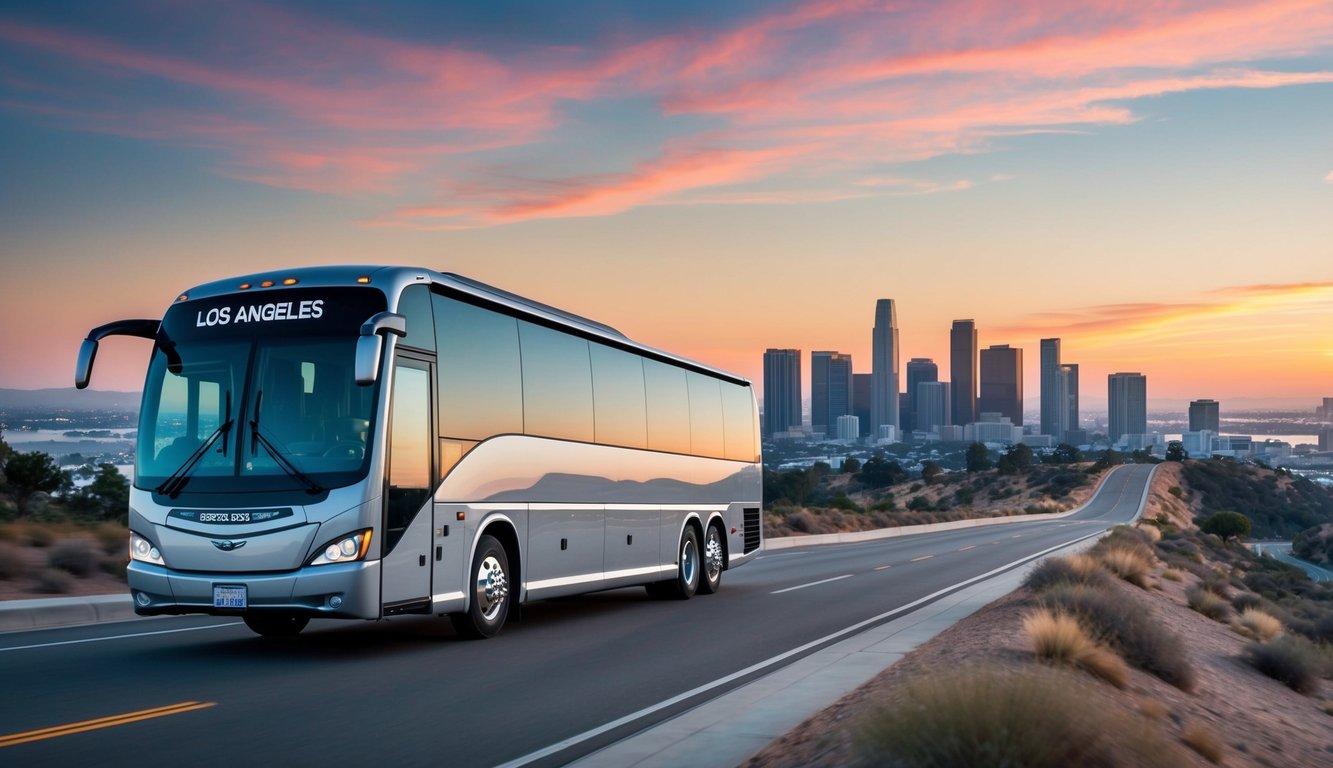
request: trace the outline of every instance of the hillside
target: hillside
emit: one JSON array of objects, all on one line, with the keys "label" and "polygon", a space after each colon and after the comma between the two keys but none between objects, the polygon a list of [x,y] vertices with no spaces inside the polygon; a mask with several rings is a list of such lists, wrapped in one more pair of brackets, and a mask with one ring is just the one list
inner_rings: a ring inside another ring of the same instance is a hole
[{"label": "hillside", "polygon": [[1282,470],[1277,470],[1220,459],[1186,462],[1181,463],[1181,477],[1185,486],[1197,496],[1197,512],[1204,516],[1226,510],[1238,512],[1250,519],[1252,526],[1251,537],[1255,539],[1291,539],[1303,530],[1333,521],[1333,491],[1309,480]]}]

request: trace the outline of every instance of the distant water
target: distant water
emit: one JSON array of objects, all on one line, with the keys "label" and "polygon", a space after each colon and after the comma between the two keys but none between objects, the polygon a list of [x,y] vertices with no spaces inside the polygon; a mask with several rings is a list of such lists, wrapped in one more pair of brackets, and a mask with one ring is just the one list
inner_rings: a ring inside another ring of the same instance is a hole
[{"label": "distant water", "polygon": [[[1226,431],[1221,434],[1249,434],[1257,444],[1267,440],[1280,440],[1294,446],[1304,443],[1318,445],[1318,436],[1313,434],[1263,434]],[[1169,441],[1176,440],[1181,440],[1182,436],[1178,434],[1166,434],[1165,439]]]},{"label": "distant water", "polygon": [[[82,430],[38,429],[36,430],[17,430],[4,432],[3,439],[11,445],[17,446],[28,443],[45,442],[74,442],[83,441],[106,442],[121,442],[132,439],[128,436],[134,434],[135,430],[131,429],[123,429],[105,430],[111,434],[107,437],[65,436],[66,431],[77,432]],[[95,430],[100,434],[103,430]]]}]

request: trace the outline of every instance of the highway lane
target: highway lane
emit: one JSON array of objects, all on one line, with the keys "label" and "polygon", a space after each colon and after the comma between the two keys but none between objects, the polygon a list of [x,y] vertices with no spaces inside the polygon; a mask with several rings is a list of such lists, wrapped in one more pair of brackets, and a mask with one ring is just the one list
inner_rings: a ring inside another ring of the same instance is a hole
[{"label": "highway lane", "polygon": [[[718,680],[938,591],[1134,517],[1151,468],[1129,465],[1115,470],[1083,512],[1070,517],[771,553],[725,575],[721,593],[682,602],[658,602],[630,589],[532,604],[499,638],[481,642],[457,641],[445,620],[414,617],[374,623],[318,622],[293,642],[258,640],[234,620],[203,616],[0,635],[0,736],[64,726],[10,746],[0,737],[0,765],[151,764],[234,765],[238,759],[304,765],[371,759],[399,764],[490,765],[523,758],[569,738],[577,739],[568,749],[543,757],[541,764],[562,764],[771,670],[767,667],[717,686]],[[591,738],[579,735],[701,687],[707,690]],[[126,714],[120,721],[85,722]]]}]

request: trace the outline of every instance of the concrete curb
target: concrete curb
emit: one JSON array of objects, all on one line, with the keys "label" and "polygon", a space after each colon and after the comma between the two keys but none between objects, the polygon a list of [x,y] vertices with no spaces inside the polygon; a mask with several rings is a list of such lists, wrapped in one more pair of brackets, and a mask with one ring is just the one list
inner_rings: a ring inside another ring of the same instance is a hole
[{"label": "concrete curb", "polygon": [[124,621],[139,618],[134,612],[132,600],[128,594],[112,594],[91,596],[0,601],[0,632],[11,632],[107,622]]}]

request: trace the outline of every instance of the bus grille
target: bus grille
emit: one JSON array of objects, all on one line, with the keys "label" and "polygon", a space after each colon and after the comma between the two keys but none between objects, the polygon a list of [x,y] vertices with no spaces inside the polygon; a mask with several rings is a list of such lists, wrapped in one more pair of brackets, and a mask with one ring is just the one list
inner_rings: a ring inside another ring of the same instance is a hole
[{"label": "bus grille", "polygon": [[744,508],[743,512],[744,528],[744,544],[743,553],[747,554],[758,548],[761,542],[761,516],[759,508]]}]

